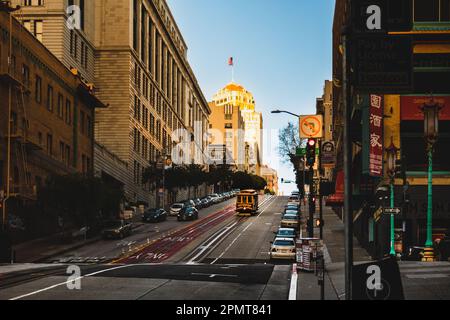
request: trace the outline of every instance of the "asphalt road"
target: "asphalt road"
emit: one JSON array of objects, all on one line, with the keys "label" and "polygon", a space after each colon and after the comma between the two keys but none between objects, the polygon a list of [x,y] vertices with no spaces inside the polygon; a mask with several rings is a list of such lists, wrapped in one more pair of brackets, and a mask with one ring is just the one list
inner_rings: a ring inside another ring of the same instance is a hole
[{"label": "asphalt road", "polygon": [[[63,263],[37,268],[32,271],[23,270],[16,273],[0,274],[0,299],[77,300],[103,299],[147,300],[284,300],[288,298],[291,265],[289,261],[274,264],[269,261],[269,245],[279,224],[281,212],[287,199],[280,197],[262,197],[259,216],[244,218],[237,217],[234,212],[234,199],[222,204],[201,211],[199,221],[184,223],[171,220],[157,225],[144,225],[131,236],[121,241],[102,241],[77,250],[57,259]],[[115,261],[109,264],[85,264],[82,259],[108,256]],[[67,270],[71,262],[74,269]],[[133,242],[130,252],[127,245]],[[159,232],[154,231],[154,226],[158,226]],[[81,274],[76,273],[78,265]]]}]

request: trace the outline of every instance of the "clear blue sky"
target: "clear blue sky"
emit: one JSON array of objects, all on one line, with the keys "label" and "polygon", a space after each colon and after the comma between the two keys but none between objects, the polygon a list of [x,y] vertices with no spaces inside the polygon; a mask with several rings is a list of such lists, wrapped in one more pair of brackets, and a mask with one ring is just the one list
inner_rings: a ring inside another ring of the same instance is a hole
[{"label": "clear blue sky", "polygon": [[[188,59],[208,102],[216,92],[231,80],[231,71],[227,64],[228,57],[233,56],[235,61],[235,81],[241,84],[254,94],[258,111],[263,112],[265,129],[277,130],[286,125],[288,121],[297,121],[290,115],[272,115],[269,111],[279,108],[299,114],[308,114],[315,113],[315,98],[322,95],[324,80],[331,78],[332,70],[332,23],[334,8],[334,0],[167,0],[176,21],[188,46]],[[294,175],[290,166],[277,163],[276,141],[265,141],[264,161],[279,171],[280,178],[293,179]]]}]

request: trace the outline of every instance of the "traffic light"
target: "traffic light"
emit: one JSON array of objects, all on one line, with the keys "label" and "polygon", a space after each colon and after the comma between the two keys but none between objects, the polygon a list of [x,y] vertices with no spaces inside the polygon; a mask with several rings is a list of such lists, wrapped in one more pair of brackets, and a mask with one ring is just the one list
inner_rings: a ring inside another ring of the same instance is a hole
[{"label": "traffic light", "polygon": [[314,166],[316,159],[316,140],[314,139],[309,139],[307,144],[306,151],[306,156],[307,164],[310,166]]},{"label": "traffic light", "polygon": [[402,159],[396,160],[395,167],[395,176],[400,178],[405,182],[407,177],[406,176],[406,169],[404,165],[404,159],[402,156]]}]

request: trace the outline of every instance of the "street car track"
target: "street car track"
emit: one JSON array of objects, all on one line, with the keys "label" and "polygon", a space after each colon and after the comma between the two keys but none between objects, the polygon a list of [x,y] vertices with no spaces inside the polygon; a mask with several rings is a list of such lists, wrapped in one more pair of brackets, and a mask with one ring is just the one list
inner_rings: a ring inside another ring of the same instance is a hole
[{"label": "street car track", "polygon": [[[183,228],[175,231],[146,245],[140,247],[130,254],[129,254],[111,263],[116,264],[125,264],[148,263],[160,263],[167,260],[200,236],[204,234],[216,226],[230,218],[235,216],[235,206],[231,205],[223,210],[206,217]],[[237,218],[238,222],[244,221],[248,218]],[[268,198],[267,201],[272,198]]]}]

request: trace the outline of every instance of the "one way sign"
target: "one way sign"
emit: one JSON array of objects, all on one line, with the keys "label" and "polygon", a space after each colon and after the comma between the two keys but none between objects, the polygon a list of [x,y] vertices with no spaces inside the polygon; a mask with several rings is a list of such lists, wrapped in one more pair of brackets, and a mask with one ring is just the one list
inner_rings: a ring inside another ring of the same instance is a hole
[{"label": "one way sign", "polygon": [[401,213],[401,209],[399,208],[384,208],[383,210],[384,214],[392,214],[397,215]]}]

